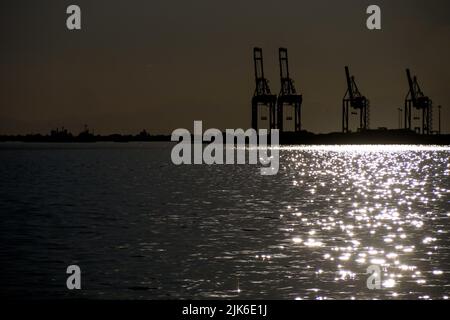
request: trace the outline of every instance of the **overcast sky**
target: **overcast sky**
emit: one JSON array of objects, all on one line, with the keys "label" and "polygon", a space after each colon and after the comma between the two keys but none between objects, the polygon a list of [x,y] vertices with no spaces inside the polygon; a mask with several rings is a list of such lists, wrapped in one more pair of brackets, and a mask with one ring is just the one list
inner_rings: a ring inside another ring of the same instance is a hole
[{"label": "overcast sky", "polygon": [[[424,92],[432,98],[435,104],[443,106],[442,122],[444,131],[450,133],[450,2],[446,0],[398,0],[394,1],[328,0],[301,1],[297,0],[141,0],[104,0],[40,1],[2,0],[0,11],[1,34],[0,71],[0,133],[48,132],[51,128],[65,126],[77,134],[86,123],[98,133],[135,133],[145,128],[152,133],[168,133],[179,127],[192,128],[192,120],[204,120],[204,127],[231,128],[250,128],[250,102],[254,89],[252,49],[256,45],[264,49],[265,70],[273,92],[278,93],[280,87],[277,62],[278,46],[288,47],[291,73],[297,88],[303,95],[303,129],[315,132],[339,131],[341,127],[341,101],[345,91],[344,65],[348,64],[363,94],[371,100],[371,127],[397,127],[397,108],[402,106],[407,90],[405,68],[409,67],[418,77]],[[369,4],[378,4],[382,9],[382,31],[370,31],[365,27],[366,9]],[[66,9],[69,4],[78,4],[82,11],[82,31],[69,31],[66,27]]]}]

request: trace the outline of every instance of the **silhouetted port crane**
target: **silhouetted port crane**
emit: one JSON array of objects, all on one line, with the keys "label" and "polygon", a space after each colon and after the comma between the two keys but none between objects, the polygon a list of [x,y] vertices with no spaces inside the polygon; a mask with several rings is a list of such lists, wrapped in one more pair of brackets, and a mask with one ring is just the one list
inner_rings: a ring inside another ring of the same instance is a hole
[{"label": "silhouetted port crane", "polygon": [[[407,95],[405,99],[404,114],[404,119],[405,129],[411,130],[411,125],[412,123],[411,118],[413,109],[411,108],[413,107],[418,110],[422,110],[422,128],[414,128],[415,131],[419,131],[423,134],[430,134],[432,129],[432,100],[422,92],[417,80],[417,76],[411,77],[410,69],[406,69],[407,76],[408,80],[409,90]],[[421,117],[416,117],[413,119],[419,120]]]},{"label": "silhouetted port crane", "polygon": [[[345,66],[346,79],[347,83],[347,90],[344,96],[343,101],[342,128],[344,133],[349,131],[349,111],[350,107],[354,109],[359,112],[360,118],[359,130],[365,130],[369,128],[369,111],[370,105],[369,101],[366,97],[361,94],[355,81],[354,76],[350,76],[349,67]],[[357,114],[357,112],[352,112],[352,114]]]},{"label": "silhouetted port crane", "polygon": [[302,95],[297,94],[294,85],[294,81],[290,78],[289,73],[287,48],[279,48],[279,64],[280,68],[281,88],[278,98],[277,103],[277,116],[278,128],[281,132],[283,131],[284,117],[284,107],[289,106],[294,108],[294,119],[291,117],[287,117],[286,120],[294,120],[294,128],[295,132],[301,131],[301,113]]},{"label": "silhouetted port crane", "polygon": [[[275,108],[277,99],[276,95],[272,94],[269,87],[269,82],[264,76],[263,60],[262,49],[255,47],[253,51],[255,74],[255,78],[256,86],[254,94],[252,100],[252,128],[258,131],[258,126],[259,106],[264,106],[268,107],[269,115],[269,123],[270,129],[275,129]],[[262,117],[261,120],[267,120],[267,117]]]}]

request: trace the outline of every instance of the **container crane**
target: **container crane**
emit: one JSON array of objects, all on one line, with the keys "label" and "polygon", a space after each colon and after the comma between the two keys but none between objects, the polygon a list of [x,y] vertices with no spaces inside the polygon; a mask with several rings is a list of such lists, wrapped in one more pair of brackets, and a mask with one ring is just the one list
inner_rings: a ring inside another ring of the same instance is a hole
[{"label": "container crane", "polygon": [[[255,47],[253,51],[253,55],[256,87],[254,93],[252,100],[252,129],[258,130],[259,107],[264,106],[268,108],[269,118],[269,125],[270,129],[275,129],[275,108],[277,99],[276,95],[272,94],[269,87],[269,81],[265,78],[264,74],[263,59],[262,49]],[[267,120],[267,117],[262,116],[260,120]]]},{"label": "container crane", "polygon": [[294,119],[292,117],[288,117],[285,119],[289,121],[294,120],[294,130],[296,132],[301,131],[301,115],[302,95],[297,94],[296,90],[294,86],[294,81],[290,77],[289,72],[288,57],[287,48],[279,48],[279,61],[280,73],[281,87],[280,92],[278,96],[277,103],[277,116],[278,128],[282,133],[284,130],[284,110],[286,106],[291,106],[294,110]]},{"label": "container crane", "polygon": [[354,115],[359,111],[360,124],[359,125],[359,130],[367,130],[369,127],[369,114],[370,102],[366,97],[361,94],[356,83],[354,76],[350,76],[349,66],[345,66],[346,79],[347,83],[347,90],[343,98],[342,129],[343,133],[349,132],[349,109],[351,108],[355,110]]},{"label": "container crane", "polygon": [[[432,130],[432,100],[427,96],[425,96],[420,87],[416,76],[412,77],[409,69],[406,69],[406,71],[409,89],[405,99],[404,114],[404,119],[405,129],[411,130],[412,120],[412,114],[413,108],[417,110],[422,112],[421,118],[422,122],[422,127],[413,128],[416,131],[418,131],[423,134],[430,134]],[[415,120],[420,120],[420,117],[416,117]]]}]

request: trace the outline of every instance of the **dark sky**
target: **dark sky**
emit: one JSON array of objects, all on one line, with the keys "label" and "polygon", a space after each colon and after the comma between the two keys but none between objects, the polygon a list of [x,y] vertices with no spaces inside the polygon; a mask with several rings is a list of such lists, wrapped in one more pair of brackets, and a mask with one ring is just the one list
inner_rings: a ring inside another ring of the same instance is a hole
[{"label": "dark sky", "polygon": [[[1,0],[0,11],[1,30],[0,77],[0,133],[46,132],[57,126],[64,126],[77,133],[86,122],[97,133],[134,133],[144,128],[153,133],[169,133],[177,127],[192,128],[192,120],[203,120],[206,127],[229,128],[248,128],[250,124],[250,101],[254,89],[252,47],[257,46],[264,48],[265,70],[273,92],[279,92],[277,55],[278,46],[289,48],[290,68],[297,88],[303,95],[303,127],[314,132],[339,131],[341,123],[341,102],[345,89],[344,65],[349,64],[361,90],[371,101],[371,128],[382,126],[392,128],[397,127],[397,107],[402,106],[407,90],[405,68],[410,67],[419,78],[423,91],[444,108],[442,116],[443,131],[450,133],[450,4],[449,0],[398,0],[394,1],[322,0],[307,1],[291,0],[141,0],[104,0],[39,1]],[[370,31],[365,28],[366,6],[377,3],[382,9],[382,31]],[[77,3],[82,9],[82,31],[66,30],[66,6]]]}]

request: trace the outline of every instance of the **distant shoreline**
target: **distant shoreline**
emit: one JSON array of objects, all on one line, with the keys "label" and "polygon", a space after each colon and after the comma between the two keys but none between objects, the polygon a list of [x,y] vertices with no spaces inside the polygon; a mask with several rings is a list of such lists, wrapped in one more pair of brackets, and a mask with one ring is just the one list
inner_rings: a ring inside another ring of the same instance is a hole
[{"label": "distant shoreline", "polygon": [[84,143],[107,142],[119,142],[123,143],[132,142],[156,142],[171,141],[171,135],[159,135],[143,137],[136,136],[130,135],[120,135],[116,134],[110,135],[97,135],[78,137],[80,136],[60,137],[56,137],[49,135],[41,135],[39,134],[33,135],[6,135],[0,136],[0,143],[5,142],[13,142],[36,143]]},{"label": "distant shoreline", "polygon": [[407,145],[450,145],[450,134],[438,135],[425,135],[402,129],[403,130],[369,130],[351,133],[339,133],[313,134],[305,132],[297,133],[283,133],[280,137],[280,144],[301,144],[324,145],[356,145],[367,144],[390,145],[402,144]]},{"label": "distant shoreline", "polygon": [[[389,130],[379,129],[350,133],[337,133],[315,134],[310,132],[304,131],[296,133],[292,132],[285,132],[280,134],[280,144],[286,145],[310,144],[315,145],[333,145],[337,144],[341,145],[350,144],[400,144],[433,145],[450,145],[450,134],[438,135],[424,135],[405,130]],[[141,133],[137,135],[122,135],[118,134],[104,135],[96,135],[85,132],[75,136],[65,133],[62,134],[53,132],[49,135],[34,134],[20,135],[0,135],[0,142],[52,143],[82,143],[105,142],[118,142],[122,143],[131,142],[171,142],[171,135],[150,135],[146,133]]]}]

